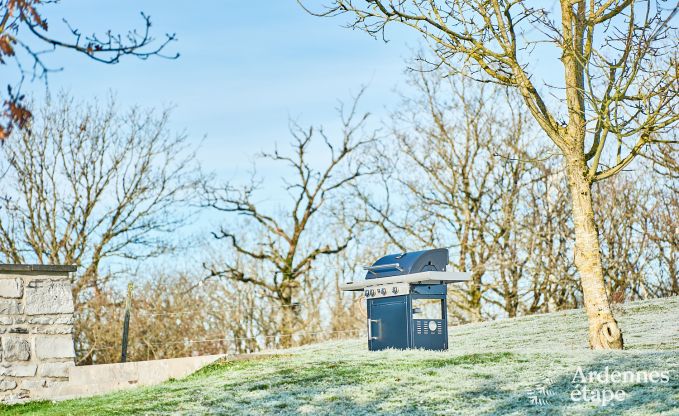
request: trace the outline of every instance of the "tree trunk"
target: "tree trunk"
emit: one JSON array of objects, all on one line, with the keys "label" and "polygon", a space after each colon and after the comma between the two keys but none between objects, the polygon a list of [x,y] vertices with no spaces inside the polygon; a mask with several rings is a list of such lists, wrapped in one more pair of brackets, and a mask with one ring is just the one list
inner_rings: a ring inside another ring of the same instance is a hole
[{"label": "tree trunk", "polygon": [[280,341],[280,348],[289,348],[293,346],[293,335],[295,331],[296,313],[295,305],[293,304],[294,290],[293,288],[294,282],[288,279],[285,279],[282,284],[281,295],[279,299],[281,303],[282,311],[282,317],[280,331],[281,336]]},{"label": "tree trunk", "polygon": [[469,318],[471,322],[482,322],[481,306],[482,294],[481,286],[481,282],[482,274],[473,271],[472,275],[471,284],[469,294]]},{"label": "tree trunk", "polygon": [[580,276],[584,305],[588,317],[589,329],[589,341],[591,349],[623,349],[622,333],[611,311],[608,297],[605,288],[597,226],[595,222],[591,190],[592,183],[587,177],[587,166],[582,155],[571,155],[567,161],[567,174],[571,193],[575,236],[575,246],[574,261]]}]

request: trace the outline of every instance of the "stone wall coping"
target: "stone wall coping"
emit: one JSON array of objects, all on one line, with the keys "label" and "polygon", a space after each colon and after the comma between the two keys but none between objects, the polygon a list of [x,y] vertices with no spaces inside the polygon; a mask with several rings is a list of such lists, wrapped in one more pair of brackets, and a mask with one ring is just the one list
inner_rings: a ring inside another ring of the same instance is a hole
[{"label": "stone wall coping", "polygon": [[53,265],[31,264],[0,264],[0,272],[75,272],[78,266],[72,265]]}]

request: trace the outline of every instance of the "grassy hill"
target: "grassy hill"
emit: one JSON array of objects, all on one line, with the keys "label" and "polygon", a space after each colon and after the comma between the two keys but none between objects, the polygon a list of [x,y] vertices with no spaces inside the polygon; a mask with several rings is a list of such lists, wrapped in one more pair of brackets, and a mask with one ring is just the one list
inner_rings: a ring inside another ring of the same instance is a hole
[{"label": "grassy hill", "polygon": [[[586,348],[586,316],[579,310],[459,326],[450,330],[450,350],[445,352],[405,351],[368,352],[364,339],[327,342],[290,350],[248,361],[218,362],[184,379],[157,386],[92,398],[55,403],[38,403],[0,408],[6,414],[84,415],[101,414],[315,414],[401,414],[414,415],[437,414],[542,414],[679,415],[679,297],[625,304],[617,313],[626,339],[626,351],[594,352]],[[637,381],[609,383],[595,381],[586,385],[592,391],[625,391],[625,399],[607,404],[571,401],[571,393],[577,385],[572,382],[579,366],[585,372],[624,371],[632,373],[658,371],[669,372],[669,380],[656,382]]]}]

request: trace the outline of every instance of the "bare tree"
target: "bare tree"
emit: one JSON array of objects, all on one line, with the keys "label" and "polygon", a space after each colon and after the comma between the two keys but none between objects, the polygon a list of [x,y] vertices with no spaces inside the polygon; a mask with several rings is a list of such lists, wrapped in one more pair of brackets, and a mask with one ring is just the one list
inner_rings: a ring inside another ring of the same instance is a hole
[{"label": "bare tree", "polygon": [[193,152],[185,135],[171,135],[167,130],[168,112],[160,114],[135,108],[124,114],[118,111],[113,99],[104,105],[91,104],[77,105],[65,94],[45,104],[25,129],[15,130],[12,140],[0,148],[0,157],[9,171],[0,181],[0,256],[4,261],[17,263],[34,262],[45,264],[74,264],[80,266],[73,283],[73,293],[77,302],[86,302],[87,295],[101,291],[114,271],[112,260],[141,260],[164,253],[172,248],[171,233],[189,217],[182,207],[191,198],[200,178]]},{"label": "bare tree", "polygon": [[580,287],[574,276],[574,266],[571,257],[573,249],[573,230],[565,176],[560,163],[546,161],[533,165],[541,171],[538,177],[542,179],[532,181],[523,196],[521,230],[519,231],[524,237],[524,249],[531,260],[525,272],[530,283],[530,287],[526,294],[524,309],[527,314],[575,308],[582,305]]},{"label": "bare tree", "polygon": [[0,142],[6,139],[15,124],[22,126],[30,119],[31,113],[22,102],[24,98],[21,92],[21,85],[25,78],[34,79],[41,79],[47,84],[47,74],[54,70],[46,64],[44,58],[46,54],[57,49],[70,50],[88,57],[100,63],[117,64],[123,56],[132,56],[142,59],[158,56],[175,59],[178,55],[163,55],[164,48],[177,37],[173,34],[166,34],[164,39],[157,43],[150,32],[151,24],[150,17],[142,13],[143,25],[142,30],[133,30],[124,35],[114,33],[109,30],[103,35],[84,35],[81,31],[64,20],[65,25],[71,36],[54,36],[50,33],[47,20],[44,16],[46,9],[56,6],[57,1],[25,0],[0,0],[0,64],[7,65],[7,60],[12,60],[19,73],[19,81],[14,86],[8,85],[8,93],[3,103],[3,111],[0,117]]},{"label": "bare tree", "polygon": [[[374,169],[364,164],[356,155],[368,144],[375,140],[375,132],[365,132],[368,114],[361,115],[357,113],[358,98],[347,111],[342,105],[339,110],[342,122],[342,138],[336,141],[327,136],[323,129],[303,128],[293,123],[291,128],[293,153],[289,155],[278,151],[263,154],[262,158],[286,166],[291,174],[283,176],[284,189],[292,200],[285,213],[267,207],[260,200],[259,183],[255,180],[240,189],[230,186],[208,189],[207,205],[219,211],[237,215],[247,220],[246,226],[236,227],[231,225],[213,233],[216,238],[226,240],[237,256],[223,263],[209,265],[210,276],[219,276],[260,287],[282,308],[282,318],[278,330],[281,345],[289,346],[298,324],[299,304],[298,298],[305,279],[319,257],[341,253],[355,236],[351,226],[332,228],[332,221],[322,221],[333,217],[329,209],[333,202],[340,203],[337,199],[346,187]],[[321,158],[309,155],[318,137],[324,149],[324,162],[315,163]],[[248,268],[248,263],[259,263],[261,268],[257,273]]]},{"label": "bare tree", "polygon": [[[380,34],[392,23],[406,26],[421,34],[431,47],[434,57],[428,62],[479,81],[496,83],[518,89],[529,110],[544,132],[558,148],[565,161],[572,202],[575,237],[575,261],[580,277],[589,324],[589,344],[594,349],[623,347],[623,336],[610,309],[603,274],[597,226],[591,192],[593,183],[610,177],[625,169],[641,151],[652,152],[651,144],[664,141],[664,136],[675,127],[679,116],[677,110],[677,56],[679,37],[672,23],[678,9],[672,5],[666,10],[662,2],[626,0],[561,0],[559,11],[517,0],[455,0],[451,1],[389,0],[334,0],[319,15],[330,16],[348,13],[352,18],[351,26],[375,35]],[[530,59],[548,48],[560,58],[558,63],[563,70],[563,81],[548,87],[552,96],[548,101],[541,90]]]},{"label": "bare tree", "polygon": [[640,215],[652,206],[653,185],[629,172],[625,172],[607,181],[598,183],[596,187],[597,193],[594,200],[598,208],[597,221],[600,227],[602,258],[604,272],[609,293],[614,294],[619,302],[627,298],[631,300],[649,298],[645,280],[653,253],[650,244],[650,230],[644,223],[650,220],[652,213]]},{"label": "bare tree", "polygon": [[[665,171],[660,175],[648,175],[649,179],[641,183],[633,174],[628,179],[634,187],[644,187],[642,192],[632,191],[631,195],[640,194],[646,215],[634,221],[633,230],[636,241],[632,244],[639,244],[644,246],[643,260],[639,266],[641,270],[641,282],[632,287],[637,291],[632,295],[653,297],[676,296],[679,292],[679,187],[676,180],[671,177],[678,173]],[[630,198],[623,193],[615,191],[620,196],[625,203]],[[632,254],[637,251],[631,250]]]},{"label": "bare tree", "polygon": [[455,306],[450,311],[462,321],[477,321],[488,315],[483,310],[484,305],[494,304],[511,316],[515,316],[519,309],[519,282],[527,259],[517,247],[518,195],[530,180],[530,164],[520,159],[513,159],[505,154],[524,154],[519,148],[528,139],[530,132],[526,117],[501,88],[490,86],[475,89],[473,84],[449,78],[442,79],[438,73],[414,72],[411,82],[417,91],[415,97],[404,97],[402,105],[392,118],[392,138],[376,151],[377,164],[391,168],[383,178],[383,192],[375,192],[376,181],[356,190],[357,197],[364,203],[365,211],[360,220],[381,229],[390,242],[403,251],[417,247],[443,246],[452,248],[451,262],[455,268],[472,271],[472,280],[465,291],[453,289],[449,303]]}]

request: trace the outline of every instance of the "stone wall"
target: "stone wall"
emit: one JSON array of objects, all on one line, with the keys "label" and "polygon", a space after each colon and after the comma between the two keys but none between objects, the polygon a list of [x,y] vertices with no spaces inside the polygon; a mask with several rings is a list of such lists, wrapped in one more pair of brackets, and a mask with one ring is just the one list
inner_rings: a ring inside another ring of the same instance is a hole
[{"label": "stone wall", "polygon": [[76,269],[72,266],[22,265],[0,265],[0,401],[8,403],[49,396],[50,391],[58,389],[68,382],[69,368],[74,367],[73,320],[74,306],[71,289],[70,273]]}]

